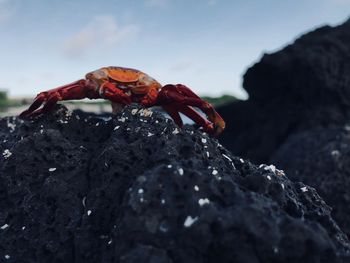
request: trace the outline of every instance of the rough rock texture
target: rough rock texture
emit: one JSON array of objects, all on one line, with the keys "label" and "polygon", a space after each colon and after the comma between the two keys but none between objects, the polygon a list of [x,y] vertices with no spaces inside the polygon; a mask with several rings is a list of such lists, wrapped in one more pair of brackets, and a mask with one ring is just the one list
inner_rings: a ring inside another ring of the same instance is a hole
[{"label": "rough rock texture", "polygon": [[332,207],[332,215],[334,216],[344,232],[350,234],[350,144],[350,125],[343,128],[325,129],[321,128],[304,132],[293,136],[278,150],[272,158],[272,162],[279,166],[286,167],[285,171],[291,180],[300,180],[307,184],[317,188],[319,194],[328,201],[326,203]]},{"label": "rough rock texture", "polygon": [[52,113],[24,123],[15,118],[0,119],[1,156],[0,161],[0,262],[7,262],[233,262],[237,263],[250,262],[345,262],[349,259],[349,242],[330,216],[330,209],[312,188],[300,183],[294,183],[272,166],[257,166],[233,156],[215,140],[199,131],[177,129],[173,122],[156,113],[151,116],[141,109],[131,106],[118,116],[104,120],[68,112],[62,107]]},{"label": "rough rock texture", "polygon": [[273,154],[290,135],[316,127],[326,127],[343,126],[350,118],[350,20],[341,25],[336,27],[325,26],[303,35],[292,44],[275,53],[264,55],[261,60],[249,69],[244,76],[244,81],[243,85],[249,95],[249,100],[224,106],[218,110],[228,123],[227,129],[221,138],[221,142],[234,153],[259,163],[267,163]]},{"label": "rough rock texture", "polygon": [[248,70],[244,77],[244,86],[249,94],[249,100],[225,106],[218,110],[228,123],[228,127],[221,139],[221,143],[235,154],[259,163],[276,163],[281,169],[285,170],[297,181],[302,181],[315,187],[328,204],[334,208],[334,216],[346,233],[350,236],[350,207],[349,198],[350,194],[349,181],[350,175],[345,156],[337,160],[333,160],[327,151],[328,147],[335,147],[341,143],[349,143],[343,132],[343,127],[349,125],[350,115],[350,19],[342,25],[336,27],[324,26],[300,37],[292,44],[275,53],[264,55],[260,61]]}]

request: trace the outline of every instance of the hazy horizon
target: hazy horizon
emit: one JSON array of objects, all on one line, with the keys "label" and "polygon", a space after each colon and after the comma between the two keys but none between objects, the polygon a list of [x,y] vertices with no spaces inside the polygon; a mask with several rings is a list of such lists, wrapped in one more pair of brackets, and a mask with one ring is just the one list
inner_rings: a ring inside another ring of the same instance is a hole
[{"label": "hazy horizon", "polygon": [[53,88],[84,77],[87,72],[109,65],[131,67],[144,71],[164,84],[171,83],[183,83],[201,95],[219,96],[225,93],[241,97],[246,96],[241,87],[242,75],[250,65],[259,60],[263,52],[272,52],[295,40],[300,35],[322,25],[337,25],[349,18],[350,0],[346,0],[266,1],[256,1],[203,0],[199,1],[189,0],[131,0],[127,2],[118,0],[84,1],[0,0],[0,34],[3,38],[0,43],[1,71],[0,88],[9,90],[9,96],[33,96],[38,92]]}]

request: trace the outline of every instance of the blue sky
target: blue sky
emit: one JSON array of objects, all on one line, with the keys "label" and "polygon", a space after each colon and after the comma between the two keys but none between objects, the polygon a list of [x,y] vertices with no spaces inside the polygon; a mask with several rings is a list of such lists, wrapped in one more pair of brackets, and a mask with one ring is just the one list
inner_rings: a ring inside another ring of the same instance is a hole
[{"label": "blue sky", "polygon": [[200,95],[220,95],[226,93],[244,97],[245,93],[241,89],[242,75],[248,67],[259,59],[264,52],[271,52],[294,40],[297,36],[318,26],[326,24],[336,25],[346,20],[350,15],[350,0],[200,0],[98,0],[94,1],[82,0],[0,0],[0,87],[10,90],[10,96],[34,95],[38,92],[56,87],[84,77],[87,72],[109,65],[137,68],[151,75],[163,84],[172,83],[181,83],[187,85]]}]

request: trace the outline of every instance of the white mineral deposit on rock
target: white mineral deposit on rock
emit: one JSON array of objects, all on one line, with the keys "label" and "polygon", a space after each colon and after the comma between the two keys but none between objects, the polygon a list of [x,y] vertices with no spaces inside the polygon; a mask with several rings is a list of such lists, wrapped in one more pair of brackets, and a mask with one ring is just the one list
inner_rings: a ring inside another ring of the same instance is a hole
[{"label": "white mineral deposit on rock", "polygon": [[184,227],[185,227],[187,228],[192,226],[198,219],[198,217],[196,217],[192,218],[191,216],[187,216],[187,217],[184,222]]},{"label": "white mineral deposit on rock", "polygon": [[9,150],[10,149],[5,149],[3,153],[3,157],[6,159],[10,157],[12,154]]},{"label": "white mineral deposit on rock", "polygon": [[205,204],[209,204],[210,202],[211,201],[207,198],[202,198],[198,200],[198,202],[201,207],[205,205]]}]

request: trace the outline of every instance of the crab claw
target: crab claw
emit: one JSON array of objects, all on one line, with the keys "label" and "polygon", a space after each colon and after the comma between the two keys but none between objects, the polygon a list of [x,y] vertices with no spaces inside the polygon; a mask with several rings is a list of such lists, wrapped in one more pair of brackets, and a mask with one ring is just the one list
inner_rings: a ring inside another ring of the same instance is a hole
[{"label": "crab claw", "polygon": [[50,90],[39,93],[34,100],[34,101],[27,110],[24,111],[18,116],[23,119],[33,117],[45,112],[48,112],[53,109],[57,102],[63,100],[80,99],[88,97],[95,96],[94,92],[87,88],[85,79],[81,79],[70,84],[59,87],[55,89]]},{"label": "crab claw", "polygon": [[[183,123],[179,114],[180,112],[187,116],[203,128],[204,131],[215,136],[217,136],[221,134],[225,128],[225,123],[221,116],[216,112],[212,105],[207,102],[203,100],[187,87],[181,84],[174,85],[168,84],[163,87],[159,93],[157,104],[161,105],[174,120],[179,127],[183,127]],[[199,108],[202,112],[206,114],[208,119],[206,119],[199,114],[193,107]]]}]

